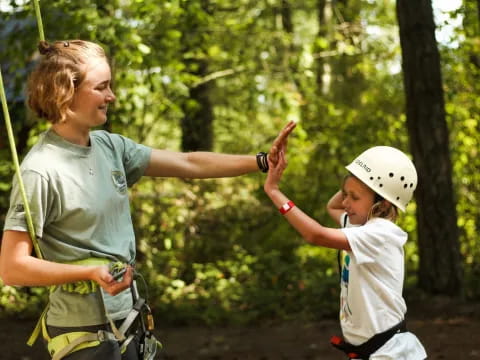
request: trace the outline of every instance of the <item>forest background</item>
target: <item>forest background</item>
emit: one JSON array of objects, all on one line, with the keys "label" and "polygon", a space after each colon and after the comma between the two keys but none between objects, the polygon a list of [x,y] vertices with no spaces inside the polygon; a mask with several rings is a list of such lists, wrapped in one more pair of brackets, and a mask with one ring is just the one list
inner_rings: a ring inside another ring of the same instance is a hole
[{"label": "forest background", "polygon": [[[323,224],[334,226],[325,210],[326,201],[339,189],[347,164],[358,154],[372,145],[392,145],[412,155],[420,175],[416,197],[398,223],[410,234],[406,246],[406,301],[442,295],[473,303],[480,300],[480,248],[477,241],[480,219],[479,97],[480,55],[479,1],[463,0],[455,10],[435,16],[429,0],[313,0],[298,1],[286,0],[180,0],[164,1],[142,0],[56,0],[40,2],[47,40],[79,38],[103,43],[111,57],[117,103],[109,109],[109,120],[105,128],[153,147],[187,151],[202,150],[252,154],[267,150],[281,127],[289,120],[299,121],[289,144],[289,164],[282,187],[298,206]],[[137,238],[137,267],[149,285],[149,300],[162,324],[193,325],[257,324],[270,320],[304,319],[313,320],[335,317],[338,311],[338,275],[335,251],[308,245],[282,218],[262,191],[264,176],[261,172],[237,178],[215,180],[143,179],[131,189],[132,214]],[[0,62],[18,150],[21,158],[49,125],[26,111],[24,90],[27,76],[37,58],[38,30],[31,2],[2,1],[0,11]],[[45,288],[0,287],[0,317],[37,318],[46,302]],[[3,120],[0,124],[0,226],[8,209],[13,167]],[[448,36],[437,42],[434,35],[443,29],[449,29]]]}]

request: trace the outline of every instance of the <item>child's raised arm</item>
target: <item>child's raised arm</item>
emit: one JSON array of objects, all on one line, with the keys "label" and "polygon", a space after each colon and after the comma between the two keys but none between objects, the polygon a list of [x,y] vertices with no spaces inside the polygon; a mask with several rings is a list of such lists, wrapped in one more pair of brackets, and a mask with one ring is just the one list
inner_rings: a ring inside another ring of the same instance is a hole
[{"label": "child's raised arm", "polygon": [[343,204],[343,192],[344,191],[340,190],[338,192],[334,194],[328,202],[326,206],[328,212],[330,216],[334,221],[340,225],[341,223],[340,219],[341,215],[345,212]]}]

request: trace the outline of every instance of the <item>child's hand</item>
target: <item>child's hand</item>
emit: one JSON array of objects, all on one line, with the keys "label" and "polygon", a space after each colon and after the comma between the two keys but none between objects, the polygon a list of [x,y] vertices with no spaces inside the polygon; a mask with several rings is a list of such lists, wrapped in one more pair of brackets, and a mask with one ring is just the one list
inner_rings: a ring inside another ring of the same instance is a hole
[{"label": "child's hand", "polygon": [[268,159],[269,165],[269,170],[265,181],[264,188],[265,192],[269,193],[270,192],[278,189],[278,185],[282,177],[283,173],[286,168],[288,164],[285,155],[284,151],[280,151],[278,155],[278,160],[276,164],[270,159]]}]

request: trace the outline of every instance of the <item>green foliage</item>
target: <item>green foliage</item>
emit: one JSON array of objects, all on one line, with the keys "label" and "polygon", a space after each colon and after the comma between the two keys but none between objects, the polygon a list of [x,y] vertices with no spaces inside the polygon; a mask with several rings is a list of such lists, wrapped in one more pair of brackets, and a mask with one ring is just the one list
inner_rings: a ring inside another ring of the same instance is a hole
[{"label": "green foliage", "polygon": [[478,298],[480,294],[480,288],[478,278],[480,271],[480,248],[478,244],[478,233],[480,229],[480,175],[478,171],[480,167],[479,151],[480,139],[479,133],[480,127],[478,115],[480,108],[480,103],[476,95],[480,90],[480,60],[478,56],[480,49],[479,19],[477,9],[478,3],[474,1],[465,1],[463,7],[450,14],[451,19],[459,18],[463,20],[463,26],[456,29],[450,43],[442,48],[442,57],[444,61],[443,70],[446,93],[446,110],[451,133],[450,137],[453,161],[454,180],[456,192],[458,221],[461,237],[461,251],[464,258],[465,284],[465,295],[469,298]]},{"label": "green foliage", "polygon": [[0,279],[0,309],[3,309],[0,313],[0,319],[3,317],[14,316],[18,318],[30,318],[38,316],[43,310],[46,305],[47,289],[43,288],[20,288],[9,286],[4,286]]},{"label": "green foliage", "polygon": [[[346,9],[339,4],[319,27],[317,1],[291,2],[291,19],[282,9],[282,1],[222,0],[125,1],[121,0],[86,1],[56,0],[41,3],[47,40],[81,38],[102,43],[111,55],[117,101],[109,115],[108,129],[153,147],[179,150],[182,133],[179,126],[186,111],[199,105],[191,101],[190,92],[201,83],[212,83],[209,97],[214,107],[214,151],[253,154],[267,148],[287,119],[296,119],[299,123],[289,143],[289,165],[281,188],[299,207],[323,224],[333,225],[325,210],[326,201],[339,189],[347,164],[360,152],[372,145],[393,145],[408,152],[408,140],[405,123],[399,44],[393,2],[351,1]],[[149,284],[149,298],[156,315],[164,323],[246,324],[271,319],[295,317],[315,319],[336,314],[338,310],[338,277],[335,251],[308,246],[277,212],[263,192],[264,174],[253,174],[233,179],[210,180],[144,179],[131,189],[132,213],[137,239],[137,265]],[[468,297],[479,299],[479,249],[476,238],[479,229],[478,118],[478,68],[471,60],[472,54],[478,54],[479,40],[473,29],[478,25],[466,8],[457,14],[465,16],[466,21],[458,36],[461,46],[443,48],[442,56],[458,209]],[[7,93],[16,135],[19,141],[26,130],[28,141],[20,147],[21,157],[47,125],[36,122],[24,111],[23,87],[33,63],[37,33],[31,3],[9,12],[0,12],[0,61],[7,80]],[[46,295],[44,290],[3,286],[0,295],[0,308],[7,314],[37,314]],[[411,234],[405,250],[407,264],[406,289],[415,287],[418,256],[416,238],[415,203],[399,223]],[[0,225],[8,205],[8,197],[13,172],[6,140],[0,126]],[[208,74],[200,74],[197,67],[202,61],[208,65]]]},{"label": "green foliage", "polygon": [[[241,245],[236,244],[225,258],[214,262],[192,264],[192,277],[189,282],[163,274],[148,280],[154,292],[151,296],[162,321],[177,324],[194,323],[219,324],[247,324],[262,320],[281,319],[297,316],[313,319],[333,315],[337,310],[336,304],[332,306],[330,298],[337,296],[338,277],[331,268],[331,261],[326,260],[310,249],[299,248],[297,254],[293,254],[287,262],[284,254],[275,249],[257,256],[249,254]],[[177,271],[186,263],[178,263],[173,268]]]}]

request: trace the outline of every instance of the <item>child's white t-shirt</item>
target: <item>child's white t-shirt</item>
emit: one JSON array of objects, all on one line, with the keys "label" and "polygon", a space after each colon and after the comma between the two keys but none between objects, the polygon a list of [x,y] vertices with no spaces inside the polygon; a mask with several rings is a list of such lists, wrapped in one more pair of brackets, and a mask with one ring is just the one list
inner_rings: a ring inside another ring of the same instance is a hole
[{"label": "child's white t-shirt", "polygon": [[[342,230],[346,236],[351,248],[350,252],[344,252],[341,281],[340,319],[343,335],[346,341],[357,346],[363,343],[376,334],[389,329],[397,324],[404,318],[406,311],[406,305],[402,295],[404,276],[404,254],[403,247],[409,235],[391,221],[380,218],[372,219],[362,226],[352,226],[349,222],[346,213],[341,216],[341,223],[347,225]],[[408,332],[395,335],[374,354],[369,358],[377,360],[398,359],[420,360],[426,358],[425,350],[414,334]]]}]

